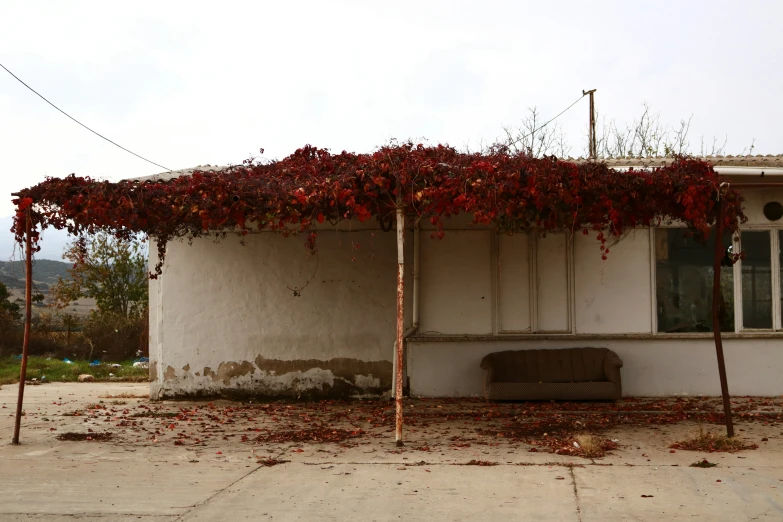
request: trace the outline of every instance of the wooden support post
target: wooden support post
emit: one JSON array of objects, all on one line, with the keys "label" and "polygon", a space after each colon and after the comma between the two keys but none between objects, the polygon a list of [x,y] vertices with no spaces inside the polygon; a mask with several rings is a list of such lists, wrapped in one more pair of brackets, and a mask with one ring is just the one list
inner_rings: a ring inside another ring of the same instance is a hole
[{"label": "wooden support post", "polygon": [[595,160],[597,156],[596,131],[594,96],[596,89],[593,89],[588,91],[583,91],[583,95],[589,95],[589,137],[588,135],[589,143],[589,151],[588,153],[589,159]]},{"label": "wooden support post", "polygon": [[402,188],[398,186],[399,193],[397,199],[398,207],[396,211],[397,223],[397,246],[398,260],[396,316],[395,373],[395,437],[397,446],[403,446],[402,436],[403,420],[403,377],[404,351],[404,214],[401,205],[401,192]]},{"label": "wooden support post", "polygon": [[25,315],[24,332],[18,396],[13,439],[12,440],[13,444],[19,445],[20,428],[23,405],[24,387],[26,378],[26,374],[31,327],[32,269],[32,253],[31,234],[32,222],[29,208],[26,215],[25,233],[25,273],[26,277],[25,298]]},{"label": "wooden support post", "polygon": [[719,197],[715,229],[714,277],[713,284],[713,301],[712,305],[713,319],[713,328],[718,364],[724,412],[725,413],[727,433],[728,437],[734,437],[734,432],[730,401],[722,343],[720,323],[720,312],[721,294],[720,290],[721,280],[721,266],[724,255],[722,240],[723,210],[724,202],[718,192],[718,199]]}]

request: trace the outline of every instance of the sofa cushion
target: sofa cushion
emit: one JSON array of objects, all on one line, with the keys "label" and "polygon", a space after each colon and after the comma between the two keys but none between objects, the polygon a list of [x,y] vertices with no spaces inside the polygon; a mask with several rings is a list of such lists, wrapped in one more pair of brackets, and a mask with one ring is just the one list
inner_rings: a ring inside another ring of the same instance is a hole
[{"label": "sofa cushion", "polygon": [[574,382],[574,362],[575,355],[571,349],[556,349],[552,350],[535,350],[535,355],[538,368],[538,380],[532,382],[555,383],[567,383]]},{"label": "sofa cushion", "polygon": [[528,400],[532,401],[543,400],[608,400],[619,399],[621,395],[621,388],[619,383],[607,382],[559,383],[525,383],[493,382],[488,385],[485,391],[485,398],[492,400]]},{"label": "sofa cushion", "polygon": [[505,382],[539,382],[538,375],[538,367],[536,355],[528,350],[523,351],[508,351],[494,353],[489,356],[494,372],[495,380]]},{"label": "sofa cushion", "polygon": [[575,382],[594,381],[603,381],[607,380],[604,369],[604,360],[610,351],[606,348],[575,348],[569,350],[572,352],[571,359],[573,366],[573,377]]}]

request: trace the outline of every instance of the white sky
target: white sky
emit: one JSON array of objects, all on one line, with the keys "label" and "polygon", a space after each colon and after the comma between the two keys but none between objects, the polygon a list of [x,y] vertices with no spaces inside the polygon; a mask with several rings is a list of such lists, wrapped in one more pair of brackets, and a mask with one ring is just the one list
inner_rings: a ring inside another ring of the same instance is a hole
[{"label": "white sky", "polygon": [[[580,96],[582,89],[597,88],[596,103],[599,115],[630,122],[646,100],[671,125],[694,114],[690,141],[697,148],[700,136],[728,136],[727,153],[739,153],[755,138],[755,154],[783,153],[783,63],[783,37],[780,32],[783,2],[774,1],[560,1],[401,1],[131,2],[53,2],[4,0],[0,5],[0,62],[68,113],[127,148],[170,168],[238,162],[264,146],[267,156],[280,158],[307,143],[336,150],[369,151],[392,138],[447,142],[456,146],[495,141],[505,124],[516,124],[531,106],[538,106],[544,119],[554,115]],[[101,140],[61,115],[0,69],[0,193],[7,194],[51,176],[76,174],[111,179],[154,174],[160,170]],[[588,107],[586,98],[558,120],[569,136],[573,155],[584,153]],[[13,213],[9,196],[0,199],[0,217]]]}]

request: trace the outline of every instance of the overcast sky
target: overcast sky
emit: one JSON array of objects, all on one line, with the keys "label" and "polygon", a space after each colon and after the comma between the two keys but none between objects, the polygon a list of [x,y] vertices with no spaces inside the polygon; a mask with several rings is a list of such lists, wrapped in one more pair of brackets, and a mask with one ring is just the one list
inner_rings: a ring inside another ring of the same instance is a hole
[{"label": "overcast sky", "polygon": [[[646,100],[672,126],[693,114],[691,141],[696,148],[700,136],[728,136],[727,153],[738,153],[755,139],[755,154],[783,153],[783,37],[780,32],[783,3],[775,0],[738,2],[704,1],[607,2],[441,1],[183,2],[56,2],[3,0],[0,4],[0,62],[64,110],[120,144],[171,169],[238,162],[264,146],[267,156],[280,158],[307,143],[336,150],[369,151],[393,138],[447,142],[456,146],[495,141],[505,125],[517,123],[533,105],[548,119],[577,99],[583,89],[595,88],[598,113],[621,122],[632,120]],[[110,179],[147,175],[161,171],[79,128],[0,69],[1,193],[6,194],[41,181],[45,176],[82,175]],[[569,137],[574,156],[584,153],[588,107],[586,98],[558,120]],[[0,217],[13,213],[10,196],[0,199]]]}]

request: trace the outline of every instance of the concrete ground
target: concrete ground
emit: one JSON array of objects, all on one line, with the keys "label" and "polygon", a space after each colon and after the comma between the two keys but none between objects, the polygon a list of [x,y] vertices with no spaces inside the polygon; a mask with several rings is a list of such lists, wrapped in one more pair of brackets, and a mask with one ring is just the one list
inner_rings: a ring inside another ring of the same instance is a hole
[{"label": "concrete ground", "polygon": [[[655,520],[783,520],[783,434],[779,419],[783,404],[779,399],[736,399],[738,436],[760,448],[736,453],[703,453],[669,449],[669,445],[700,428],[718,433],[722,429],[711,416],[699,417],[694,411],[715,411],[716,400],[624,401],[617,404],[488,404],[481,401],[407,400],[406,447],[399,449],[393,443],[393,411],[388,401],[241,404],[224,401],[150,403],[145,384],[50,384],[27,387],[21,446],[11,445],[17,386],[0,387],[0,521],[109,520],[425,520],[429,521],[484,520],[555,520],[562,521]],[[573,428],[593,432],[619,445],[609,456],[592,459],[567,454],[574,441],[562,434]],[[93,439],[110,432],[110,440],[61,441],[56,437],[72,433]],[[705,458],[718,465],[707,470],[689,465]]]}]

